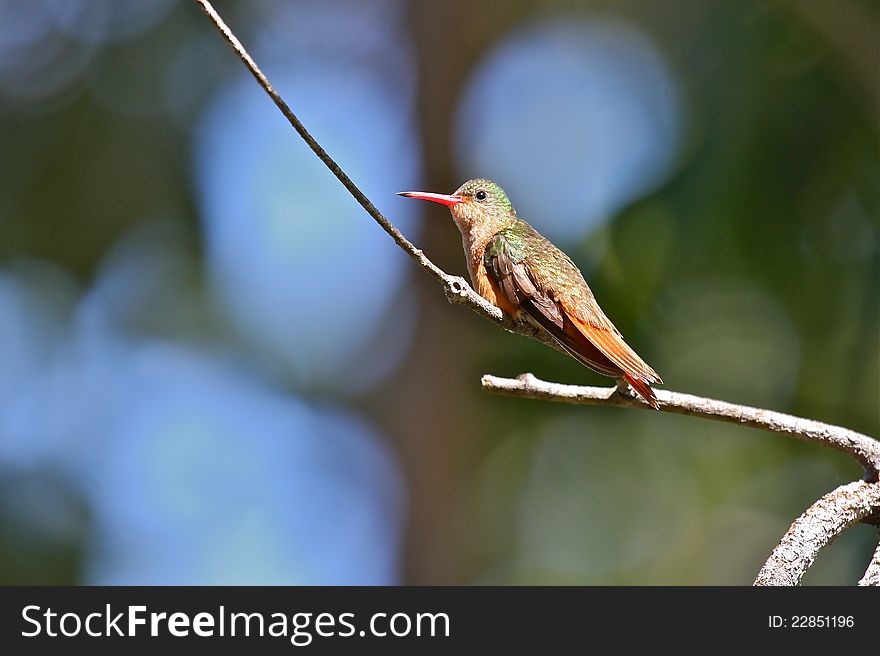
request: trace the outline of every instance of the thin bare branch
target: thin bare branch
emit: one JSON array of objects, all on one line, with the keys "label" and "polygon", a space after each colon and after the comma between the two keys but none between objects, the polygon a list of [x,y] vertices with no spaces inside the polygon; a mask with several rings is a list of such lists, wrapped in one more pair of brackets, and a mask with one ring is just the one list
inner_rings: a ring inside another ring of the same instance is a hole
[{"label": "thin bare branch", "polygon": [[504,315],[501,310],[478,295],[462,277],[448,274],[431,261],[424,253],[408,240],[392,222],[387,219],[309,132],[274,88],[235,35],[207,0],[194,0],[208,17],[287,120],[314,153],[321,160],[362,207],[397,244],[401,249],[413,258],[420,267],[430,273],[443,287],[447,299],[451,303],[464,305],[479,315],[508,331],[531,338],[564,352],[554,340],[527,322],[517,320]]},{"label": "thin bare branch", "polygon": [[[877,481],[880,471],[880,442],[868,436],[849,429],[769,410],[750,407],[688,394],[659,389],[655,391],[662,411],[753,427],[828,446],[851,456],[865,468],[867,480]],[[484,390],[510,396],[586,405],[599,405],[651,409],[647,404],[617,388],[576,386],[544,381],[528,373],[514,379],[485,375],[481,380]]]},{"label": "thin bare branch", "polygon": [[790,527],[761,569],[754,583],[757,586],[785,586],[798,585],[806,571],[811,566],[819,552],[850,526],[880,513],[880,483],[870,483],[863,481],[856,481],[842,486],[825,495],[804,512]]}]

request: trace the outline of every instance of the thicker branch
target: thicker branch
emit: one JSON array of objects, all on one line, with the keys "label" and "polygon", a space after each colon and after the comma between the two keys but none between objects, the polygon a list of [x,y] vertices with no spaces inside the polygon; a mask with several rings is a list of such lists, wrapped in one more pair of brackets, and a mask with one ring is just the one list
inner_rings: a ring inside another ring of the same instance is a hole
[{"label": "thicker branch", "polygon": [[[880,442],[868,436],[849,429],[782,413],[657,388],[656,393],[662,411],[754,427],[831,447],[856,459],[866,469],[866,480],[877,481],[880,474]],[[584,405],[602,405],[652,409],[648,405],[616,388],[576,386],[544,381],[526,372],[515,379],[484,375],[481,380],[483,388],[487,391],[504,395]]]},{"label": "thicker branch", "polygon": [[[804,512],[790,527],[757,575],[754,586],[786,586],[797,585],[820,551],[849,527],[880,512],[880,483],[858,481],[844,485],[825,495]],[[879,559],[876,553],[874,558],[868,572],[879,569],[874,563]],[[867,573],[862,581],[869,577]]]}]

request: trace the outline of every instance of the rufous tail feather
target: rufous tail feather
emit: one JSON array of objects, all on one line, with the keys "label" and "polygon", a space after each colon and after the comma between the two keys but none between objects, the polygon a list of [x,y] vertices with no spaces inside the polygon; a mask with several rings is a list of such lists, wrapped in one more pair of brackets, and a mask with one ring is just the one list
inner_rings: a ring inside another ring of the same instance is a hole
[{"label": "rufous tail feather", "polygon": [[659,409],[659,403],[653,390],[648,383],[629,374],[625,374],[624,377],[626,381],[636,392],[640,397],[654,409]]}]

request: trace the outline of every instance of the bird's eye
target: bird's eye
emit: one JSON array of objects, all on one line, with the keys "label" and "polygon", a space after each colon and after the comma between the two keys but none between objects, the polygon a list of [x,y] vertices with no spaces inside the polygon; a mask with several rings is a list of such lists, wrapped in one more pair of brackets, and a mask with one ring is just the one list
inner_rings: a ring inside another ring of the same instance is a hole
[{"label": "bird's eye", "polygon": [[477,201],[485,201],[487,197],[487,192],[483,190],[478,190],[475,194],[474,196]]}]

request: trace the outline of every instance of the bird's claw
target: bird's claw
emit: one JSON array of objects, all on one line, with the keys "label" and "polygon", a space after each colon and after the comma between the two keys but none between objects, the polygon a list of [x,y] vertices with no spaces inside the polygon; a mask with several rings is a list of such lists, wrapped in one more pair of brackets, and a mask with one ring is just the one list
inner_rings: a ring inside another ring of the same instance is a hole
[{"label": "bird's claw", "polygon": [[630,386],[624,378],[616,379],[616,388],[615,393],[625,397],[629,399],[637,399],[638,397],[634,390]]}]

